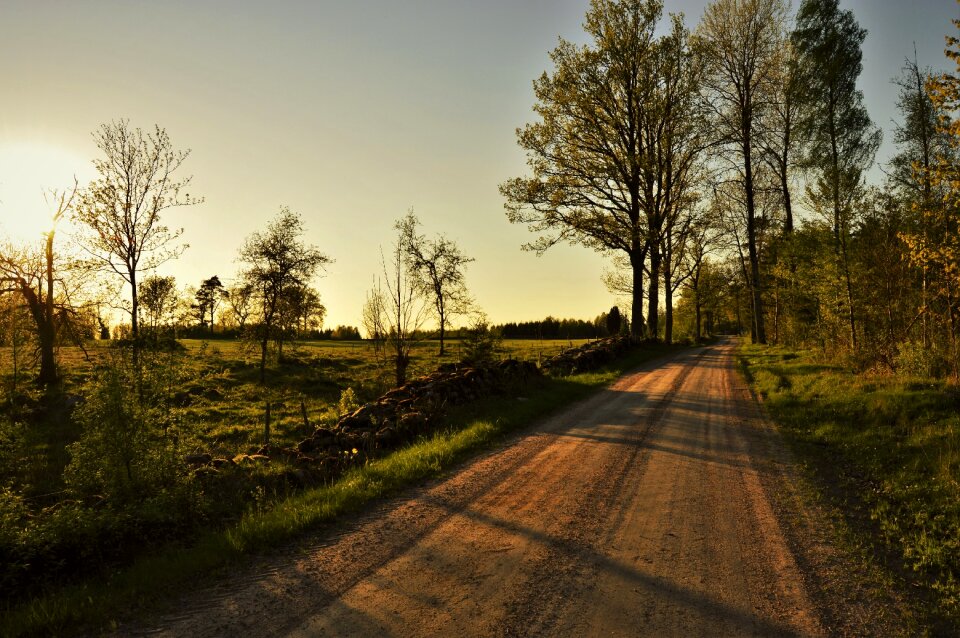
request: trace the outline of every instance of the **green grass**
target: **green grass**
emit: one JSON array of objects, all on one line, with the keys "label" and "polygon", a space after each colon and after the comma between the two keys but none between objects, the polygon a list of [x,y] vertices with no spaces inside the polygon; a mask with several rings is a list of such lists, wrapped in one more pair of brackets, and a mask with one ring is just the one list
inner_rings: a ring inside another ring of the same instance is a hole
[{"label": "green grass", "polygon": [[793,352],[777,347],[744,346],[738,351],[742,368],[796,454],[809,468],[814,485],[845,515],[847,526],[898,571],[913,589],[923,592],[932,624],[956,628],[960,622],[960,415],[960,391],[944,380],[858,375],[840,366],[819,362],[811,352]]},{"label": "green grass", "polygon": [[632,353],[606,369],[560,379],[546,378],[522,389],[524,401],[511,397],[495,397],[457,408],[449,416],[447,429],[349,472],[331,485],[300,492],[272,503],[258,500],[236,523],[220,531],[207,532],[188,548],[171,547],[106,576],[50,592],[6,611],[0,621],[1,635],[44,635],[74,632],[81,628],[91,631],[110,629],[117,618],[133,609],[155,609],[172,592],[181,593],[184,587],[214,573],[251,552],[266,551],[402,489],[450,470],[458,463],[501,439],[505,434],[525,426],[608,385],[627,370],[670,350],[666,347],[655,347]]}]

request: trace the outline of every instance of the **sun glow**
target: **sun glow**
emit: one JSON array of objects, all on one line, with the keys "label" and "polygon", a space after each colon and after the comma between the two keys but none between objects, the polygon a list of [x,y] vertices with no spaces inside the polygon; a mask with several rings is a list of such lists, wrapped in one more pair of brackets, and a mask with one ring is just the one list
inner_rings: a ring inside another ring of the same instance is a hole
[{"label": "sun glow", "polygon": [[66,149],[42,143],[21,142],[0,145],[0,237],[10,239],[16,242],[28,242],[37,239],[51,227],[51,217],[56,209],[56,203],[50,192],[51,188],[61,192],[72,187],[75,175],[81,187],[91,178],[92,168],[89,161]]}]

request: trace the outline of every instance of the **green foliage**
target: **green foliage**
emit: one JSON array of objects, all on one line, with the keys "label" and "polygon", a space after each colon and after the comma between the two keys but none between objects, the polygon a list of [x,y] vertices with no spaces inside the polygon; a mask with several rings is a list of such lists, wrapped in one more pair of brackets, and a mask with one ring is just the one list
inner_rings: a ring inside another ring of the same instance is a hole
[{"label": "green foliage", "polygon": [[894,361],[897,372],[903,376],[941,378],[950,370],[950,361],[936,349],[917,342],[905,342],[900,344]]},{"label": "green foliage", "polygon": [[[560,379],[544,379],[534,386],[514,389],[525,397],[525,401],[506,401],[499,396],[456,408],[449,416],[449,429],[423,439],[388,456],[352,470],[332,484],[290,495],[244,484],[245,494],[260,493],[259,507],[247,507],[239,520],[223,529],[209,531],[188,547],[170,546],[142,557],[129,567],[112,573],[109,582],[97,579],[60,589],[17,605],[9,605],[0,619],[0,635],[63,633],[69,628],[105,622],[134,605],[156,599],[160,594],[196,580],[199,576],[221,567],[248,552],[273,548],[319,525],[429,477],[436,477],[504,435],[579,399],[613,381],[624,372],[667,351],[666,347],[636,350],[605,369]],[[74,508],[57,519],[57,528],[50,527],[49,536],[70,537],[72,546],[80,550],[84,538],[92,550],[102,547],[99,540],[106,538],[111,543],[129,546],[135,536],[122,537],[124,517],[90,509],[86,524]],[[192,509],[188,498],[163,510],[168,516]],[[140,542],[153,531],[151,520],[139,528]]]},{"label": "green foliage", "polygon": [[338,414],[342,415],[350,413],[354,411],[360,407],[360,403],[357,399],[353,389],[347,386],[341,393],[337,406]]},{"label": "green foliage", "polygon": [[619,309],[617,306],[613,306],[607,315],[605,321],[605,325],[608,335],[612,336],[620,333],[622,322],[621,314]]},{"label": "green foliage", "polygon": [[502,350],[502,338],[497,330],[491,329],[485,316],[478,316],[471,327],[467,330],[462,342],[463,353],[462,362],[472,364],[479,364],[493,361]]},{"label": "green foliage", "polygon": [[180,359],[176,354],[145,350],[141,355],[142,370],[135,370],[129,351],[119,348],[112,351],[97,369],[85,400],[76,410],[75,417],[82,427],[80,439],[68,447],[72,459],[65,471],[65,481],[68,487],[83,497],[97,496],[127,502],[138,501],[178,485],[184,478],[183,464],[177,456],[176,430],[171,407],[173,390],[181,381],[178,375]]},{"label": "green foliage", "polygon": [[22,494],[7,487],[0,487],[0,565],[5,566],[0,572],[0,591],[10,591],[17,583],[25,569],[25,564],[22,554],[22,541],[28,522],[29,510],[24,502]]},{"label": "green foliage", "polygon": [[[744,347],[740,358],[770,413],[779,424],[798,457],[811,467],[811,475],[867,546],[880,555],[892,555],[899,566],[913,572],[917,585],[925,589],[936,603],[934,613],[948,627],[960,622],[960,467],[960,425],[957,389],[929,378],[907,378],[858,375],[842,367],[820,363],[809,353],[795,353],[779,348]],[[902,355],[905,364],[912,360],[917,371],[929,365],[915,344]]]}]

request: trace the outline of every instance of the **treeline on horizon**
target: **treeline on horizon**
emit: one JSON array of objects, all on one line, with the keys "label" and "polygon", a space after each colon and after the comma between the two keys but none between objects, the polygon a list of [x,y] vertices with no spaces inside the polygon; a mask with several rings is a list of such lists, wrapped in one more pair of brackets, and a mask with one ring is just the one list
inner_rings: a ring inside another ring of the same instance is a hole
[{"label": "treeline on horizon", "polygon": [[[611,335],[608,329],[608,312],[604,312],[591,320],[548,316],[543,319],[489,325],[489,330],[500,338],[509,339],[577,340],[606,338]],[[234,325],[216,325],[212,328],[205,323],[192,323],[188,325],[173,326],[169,325],[157,328],[159,335],[174,338],[199,339],[238,339],[243,337],[241,329]],[[327,341],[368,341],[357,326],[339,325],[331,328],[311,328],[303,331],[291,330],[288,339]],[[87,338],[109,339],[114,338],[124,339],[130,327],[124,325],[114,326],[114,330],[101,335],[96,333],[90,324],[86,333]],[[449,329],[446,335],[451,339],[465,339],[469,334],[472,328],[462,326]],[[436,330],[422,330],[410,336],[413,340],[429,340],[438,338]],[[629,322],[621,314],[622,327],[618,334],[629,333]],[[0,332],[0,345],[9,345],[9,335]]]}]

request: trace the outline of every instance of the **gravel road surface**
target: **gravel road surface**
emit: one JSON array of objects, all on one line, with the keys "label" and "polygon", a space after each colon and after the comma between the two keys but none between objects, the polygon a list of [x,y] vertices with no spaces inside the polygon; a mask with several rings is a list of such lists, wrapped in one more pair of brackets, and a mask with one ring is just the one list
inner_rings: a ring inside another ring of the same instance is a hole
[{"label": "gravel road surface", "polygon": [[449,476],[414,489],[280,555],[257,559],[219,584],[184,598],[179,610],[136,634],[187,636],[799,636],[883,633],[862,625],[863,618],[833,618],[817,600],[822,581],[807,574],[823,547],[804,559],[784,519],[801,515],[783,511],[784,499],[776,497],[786,462],[778,437],[764,419],[734,369],[732,341],[684,351],[627,374],[609,388],[512,438],[501,448],[473,460]]}]

